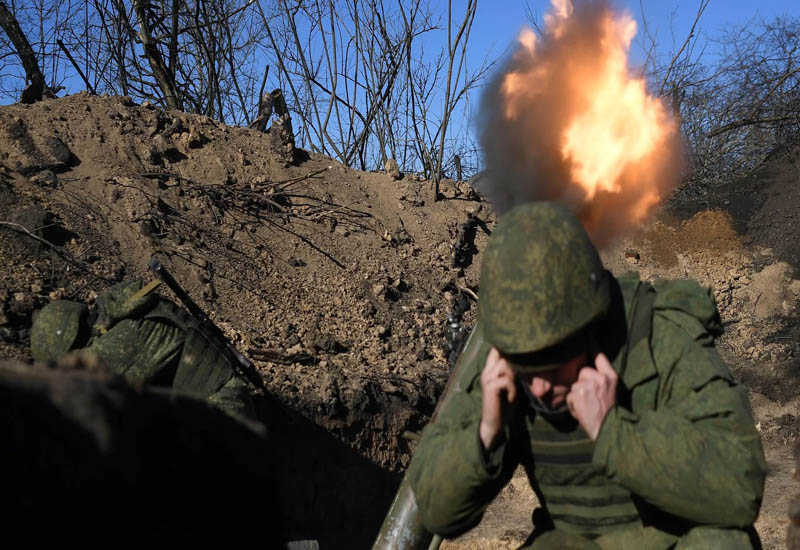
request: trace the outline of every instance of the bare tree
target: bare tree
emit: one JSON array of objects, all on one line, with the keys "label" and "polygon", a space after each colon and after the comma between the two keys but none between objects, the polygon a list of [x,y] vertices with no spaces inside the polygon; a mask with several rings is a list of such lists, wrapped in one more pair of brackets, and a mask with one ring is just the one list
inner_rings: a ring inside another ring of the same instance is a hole
[{"label": "bare tree", "polygon": [[[452,0],[448,0],[448,42],[447,46],[448,64],[442,121],[439,136],[438,154],[436,160],[433,177],[434,187],[434,201],[438,200],[439,194],[439,182],[441,174],[445,138],[450,117],[460,97],[455,93],[450,94],[454,82],[459,82],[467,56],[466,49],[472,25],[474,21],[477,5],[477,0],[469,0],[466,8],[464,17],[454,39],[452,35]],[[453,69],[457,61],[457,68],[454,80]]]},{"label": "bare tree", "polygon": [[[713,44],[718,52],[715,63],[703,63],[708,44],[700,43],[693,27],[691,33],[674,53],[666,57],[670,61],[660,64],[655,62],[650,73],[656,89],[669,101],[679,119],[689,150],[689,173],[678,195],[704,194],[718,186],[730,182],[754,169],[772,155],[797,143],[800,138],[800,18],[780,17],[772,21],[753,20],[745,25],[730,28]],[[699,20],[708,0],[701,0],[697,16]]]},{"label": "bare tree", "polygon": [[[32,38],[29,48],[41,68],[42,80],[56,85],[76,74],[92,92],[116,94],[205,115],[230,123],[266,129],[268,125],[264,89],[280,90],[285,98],[298,145],[335,158],[349,166],[378,170],[390,158],[400,161],[403,171],[418,171],[438,180],[453,163],[455,143],[463,160],[469,158],[470,138],[467,126],[449,123],[489,69],[485,60],[475,71],[467,68],[467,44],[478,0],[470,0],[462,21],[448,9],[446,32],[438,23],[444,16],[427,0],[123,0],[31,0],[21,12],[20,34]],[[0,71],[21,71],[3,55],[13,46],[0,40]],[[445,36],[448,45],[428,50],[424,39]],[[277,125],[286,127],[290,117],[287,111]],[[12,95],[3,82],[0,93]]]},{"label": "bare tree", "polygon": [[643,17],[643,50],[647,56],[643,74],[648,77],[650,89],[671,106],[687,144],[689,164],[684,182],[675,195],[678,200],[688,196],[703,195],[748,173],[773,155],[800,141],[800,18],[783,16],[771,21],[755,19],[742,25],[732,26],[713,41],[702,36],[699,25],[710,0],[698,0],[695,20],[686,36],[665,49],[650,31],[646,17]]},{"label": "bare tree", "polygon": [[26,79],[30,83],[23,92],[20,101],[24,103],[31,103],[41,100],[46,87],[45,80],[33,51],[14,14],[10,12],[4,1],[0,1],[0,24],[15,48],[25,71]]},{"label": "bare tree", "polygon": [[[148,8],[150,3],[145,0],[134,0],[133,4],[138,19],[139,35],[144,51],[154,75],[163,94],[168,108],[182,111],[182,107],[174,79],[174,74],[169,70],[164,61],[157,43],[152,36],[150,28],[150,15]],[[173,15],[177,16],[177,8],[179,4],[176,0],[173,4]],[[172,35],[170,40],[175,41],[177,37]]]}]

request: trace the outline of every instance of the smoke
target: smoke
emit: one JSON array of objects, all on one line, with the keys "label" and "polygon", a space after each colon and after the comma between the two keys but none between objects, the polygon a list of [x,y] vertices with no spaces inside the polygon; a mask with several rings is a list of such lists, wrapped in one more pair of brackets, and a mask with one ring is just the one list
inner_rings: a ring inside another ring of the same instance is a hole
[{"label": "smoke", "polygon": [[556,201],[566,204],[577,214],[597,246],[606,246],[641,223],[678,183],[683,169],[683,150],[676,124],[660,100],[648,95],[643,80],[632,75],[627,63],[628,48],[637,28],[628,14],[615,13],[608,1],[554,0],[553,9],[545,18],[545,29],[540,37],[527,28],[520,34],[518,46],[484,91],[478,123],[486,170],[481,186],[500,215],[519,203],[534,201]]}]

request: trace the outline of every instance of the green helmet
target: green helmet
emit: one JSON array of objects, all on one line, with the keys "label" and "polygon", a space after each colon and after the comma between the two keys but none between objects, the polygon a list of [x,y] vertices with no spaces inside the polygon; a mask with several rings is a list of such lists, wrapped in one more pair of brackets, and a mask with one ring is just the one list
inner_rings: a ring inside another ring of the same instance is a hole
[{"label": "green helmet", "polygon": [[54,359],[72,349],[83,329],[88,328],[83,326],[88,314],[88,307],[84,304],[68,301],[57,301],[43,307],[34,318],[30,336],[32,357],[36,360],[45,361]]},{"label": "green helmet", "polygon": [[[486,247],[482,264],[478,315],[487,341],[512,360],[512,364],[518,369],[539,371],[549,369],[575,356],[576,346],[585,345],[585,328],[607,310],[610,304],[609,276],[604,269],[598,253],[578,219],[567,207],[556,203],[534,202],[515,207],[501,218]],[[513,356],[526,359],[516,363]]]}]

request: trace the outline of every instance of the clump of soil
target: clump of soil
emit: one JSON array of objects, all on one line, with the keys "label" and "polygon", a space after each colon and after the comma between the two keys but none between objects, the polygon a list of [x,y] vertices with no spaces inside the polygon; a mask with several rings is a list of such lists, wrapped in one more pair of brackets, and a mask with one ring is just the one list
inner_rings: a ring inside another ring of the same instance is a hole
[{"label": "clump of soil", "polygon": [[798,299],[800,292],[800,281],[793,278],[793,268],[784,262],[776,262],[765,267],[753,276],[752,283],[747,291],[753,306],[752,313],[757,319],[765,319],[782,315],[792,315],[796,312]]}]

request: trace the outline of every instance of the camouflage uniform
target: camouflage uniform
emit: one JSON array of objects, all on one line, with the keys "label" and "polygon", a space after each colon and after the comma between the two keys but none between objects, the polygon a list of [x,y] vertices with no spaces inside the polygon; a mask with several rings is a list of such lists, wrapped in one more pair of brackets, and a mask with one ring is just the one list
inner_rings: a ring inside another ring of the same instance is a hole
[{"label": "camouflage uniform", "polygon": [[230,364],[197,330],[195,321],[183,310],[170,301],[143,288],[142,280],[120,282],[99,295],[97,299],[96,319],[90,319],[92,313],[86,305],[65,301],[54,302],[43,308],[34,321],[31,334],[31,346],[34,360],[51,360],[72,349],[83,348],[95,354],[112,373],[120,375],[133,382],[165,386],[171,386],[174,390],[207,400],[224,411],[254,418],[253,404],[245,382],[235,374]]},{"label": "camouflage uniform", "polygon": [[[496,281],[487,285],[493,270],[504,271],[504,279],[516,277],[508,270],[522,269],[503,296],[528,296],[518,283],[525,278],[526,257],[501,266],[491,252],[491,240],[483,266],[479,321],[462,356],[461,374],[434,422],[426,428],[408,473],[425,528],[445,536],[455,536],[478,524],[486,507],[522,464],[542,507],[532,515],[535,529],[524,549],[669,549],[707,548],[744,549],[761,546],[752,527],[760,507],[766,468],[759,436],[754,426],[746,389],[733,381],[730,372],[714,348],[714,338],[722,329],[712,295],[693,281],[658,281],[652,285],[640,282],[637,275],[615,278],[605,271],[600,278],[584,271],[589,295],[568,296],[563,282],[546,283],[545,299],[563,306],[543,312],[525,311],[531,304],[493,305],[486,300],[498,297]],[[570,321],[576,330],[590,326],[598,347],[608,356],[619,375],[617,402],[605,417],[596,441],[590,439],[569,413],[549,415],[527,407],[521,395],[515,400],[514,415],[489,451],[484,449],[479,437],[482,398],[480,374],[492,346],[518,353],[537,351],[514,346],[515,342],[536,339],[551,346],[570,335],[557,325]],[[501,220],[492,238],[497,243],[510,237],[507,228],[523,225],[526,240],[538,229],[555,232],[556,237],[544,237],[551,247],[539,256],[563,264],[565,254],[557,247],[572,247],[572,243],[558,243],[559,220],[566,215],[555,206],[527,205],[514,210]],[[579,262],[567,262],[571,265],[539,266],[551,277],[573,278],[583,269]],[[525,219],[539,220],[526,228]],[[603,311],[598,318],[591,311]]]}]

